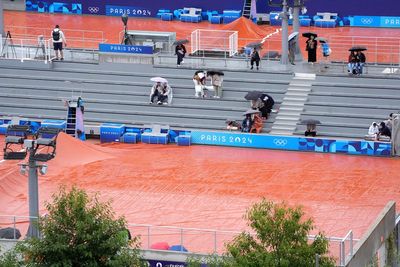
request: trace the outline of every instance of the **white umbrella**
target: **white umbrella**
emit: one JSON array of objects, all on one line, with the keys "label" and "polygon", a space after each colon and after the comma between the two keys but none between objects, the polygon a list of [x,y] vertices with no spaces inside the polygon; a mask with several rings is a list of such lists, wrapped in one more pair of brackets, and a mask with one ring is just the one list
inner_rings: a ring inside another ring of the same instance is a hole
[{"label": "white umbrella", "polygon": [[164,83],[168,83],[168,82],[165,78],[159,77],[154,77],[150,79],[151,81],[156,82]]}]

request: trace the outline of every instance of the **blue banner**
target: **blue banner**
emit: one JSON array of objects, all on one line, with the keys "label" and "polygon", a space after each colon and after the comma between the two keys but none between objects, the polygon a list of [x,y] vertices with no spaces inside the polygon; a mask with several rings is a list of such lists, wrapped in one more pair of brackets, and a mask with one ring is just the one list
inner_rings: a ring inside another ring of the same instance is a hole
[{"label": "blue banner", "polygon": [[99,44],[99,51],[102,52],[121,53],[141,54],[153,54],[153,47],[149,46],[137,46],[129,45],[111,44]]},{"label": "blue banner", "polygon": [[391,157],[391,143],[377,142],[361,140],[338,140],[332,139],[310,138],[286,136],[277,136],[254,134],[241,133],[223,132],[213,132],[191,131],[191,140],[192,144],[214,145],[239,147],[260,148],[287,150],[307,151],[329,153],[339,153],[355,155],[361,155],[380,156]]},{"label": "blue banner", "polygon": [[370,27],[383,27],[396,28],[400,28],[400,17],[377,16],[354,16],[353,23],[352,21],[351,26]]},{"label": "blue banner", "polygon": [[106,15],[109,16],[121,16],[125,13],[130,17],[150,17],[153,15],[152,14],[151,10],[142,7],[126,6],[125,6],[106,5]]},{"label": "blue banner", "polygon": [[254,134],[239,133],[223,132],[201,132],[191,131],[191,140],[193,144],[219,145],[226,146],[244,147],[261,148],[277,149],[290,150],[299,150],[298,137],[274,136]]}]

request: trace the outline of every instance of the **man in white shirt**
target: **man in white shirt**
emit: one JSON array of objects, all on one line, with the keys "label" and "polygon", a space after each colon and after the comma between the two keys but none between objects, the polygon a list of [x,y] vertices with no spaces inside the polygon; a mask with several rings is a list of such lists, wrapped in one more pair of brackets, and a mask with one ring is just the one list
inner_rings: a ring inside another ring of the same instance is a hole
[{"label": "man in white shirt", "polygon": [[57,61],[59,59],[64,60],[63,53],[63,44],[67,47],[65,35],[64,34],[60,29],[59,25],[56,25],[52,32],[52,39],[56,57]]}]

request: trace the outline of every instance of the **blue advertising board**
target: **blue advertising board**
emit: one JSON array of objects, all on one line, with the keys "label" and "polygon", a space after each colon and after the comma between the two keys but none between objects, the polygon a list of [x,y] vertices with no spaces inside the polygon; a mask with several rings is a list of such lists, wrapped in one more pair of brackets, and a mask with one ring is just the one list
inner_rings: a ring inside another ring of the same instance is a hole
[{"label": "blue advertising board", "polygon": [[153,48],[150,46],[139,46],[131,45],[111,44],[107,44],[101,43],[103,44],[99,44],[99,52],[120,53],[143,54],[153,54]]},{"label": "blue advertising board", "polygon": [[354,16],[353,20],[350,25],[352,26],[367,27],[383,27],[396,28],[400,28],[400,17],[377,16]]},{"label": "blue advertising board", "polygon": [[360,140],[342,140],[315,138],[310,138],[286,136],[278,136],[242,133],[222,132],[214,132],[192,131],[191,134],[191,140],[192,144],[214,145],[225,146],[274,149],[284,150],[307,151],[329,153],[338,153],[356,155],[365,155],[391,157],[391,144],[389,143]]}]

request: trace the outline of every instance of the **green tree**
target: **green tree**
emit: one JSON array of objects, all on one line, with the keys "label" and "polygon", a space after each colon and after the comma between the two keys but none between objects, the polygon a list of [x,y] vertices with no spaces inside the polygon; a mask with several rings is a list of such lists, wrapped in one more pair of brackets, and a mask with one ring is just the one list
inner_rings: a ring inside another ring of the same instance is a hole
[{"label": "green tree", "polygon": [[141,266],[142,263],[137,249],[139,245],[139,240],[136,236],[131,240],[128,239],[128,234],[126,226],[126,222],[124,218],[115,218],[115,214],[112,210],[110,202],[103,203],[99,201],[97,194],[91,198],[85,191],[74,187],[68,193],[63,186],[58,194],[53,195],[53,203],[45,203],[49,214],[40,219],[39,224],[39,228],[41,235],[41,239],[31,238],[18,244],[16,250],[21,253],[25,266],[52,266],[56,267],[61,266],[65,267],[70,266]]},{"label": "green tree", "polygon": [[234,240],[227,244],[227,255],[233,262],[230,266],[251,267],[265,267],[269,266],[278,267],[290,267],[288,266],[306,267],[315,266],[316,262],[316,254],[320,255],[319,264],[322,267],[335,266],[335,260],[325,254],[328,252],[328,241],[320,232],[312,242],[308,240],[308,234],[314,227],[311,219],[303,219],[304,212],[301,207],[292,208],[283,203],[277,204],[264,199],[259,203],[257,203],[250,208],[244,217],[248,221],[248,225],[255,233],[243,232],[233,239]]}]

